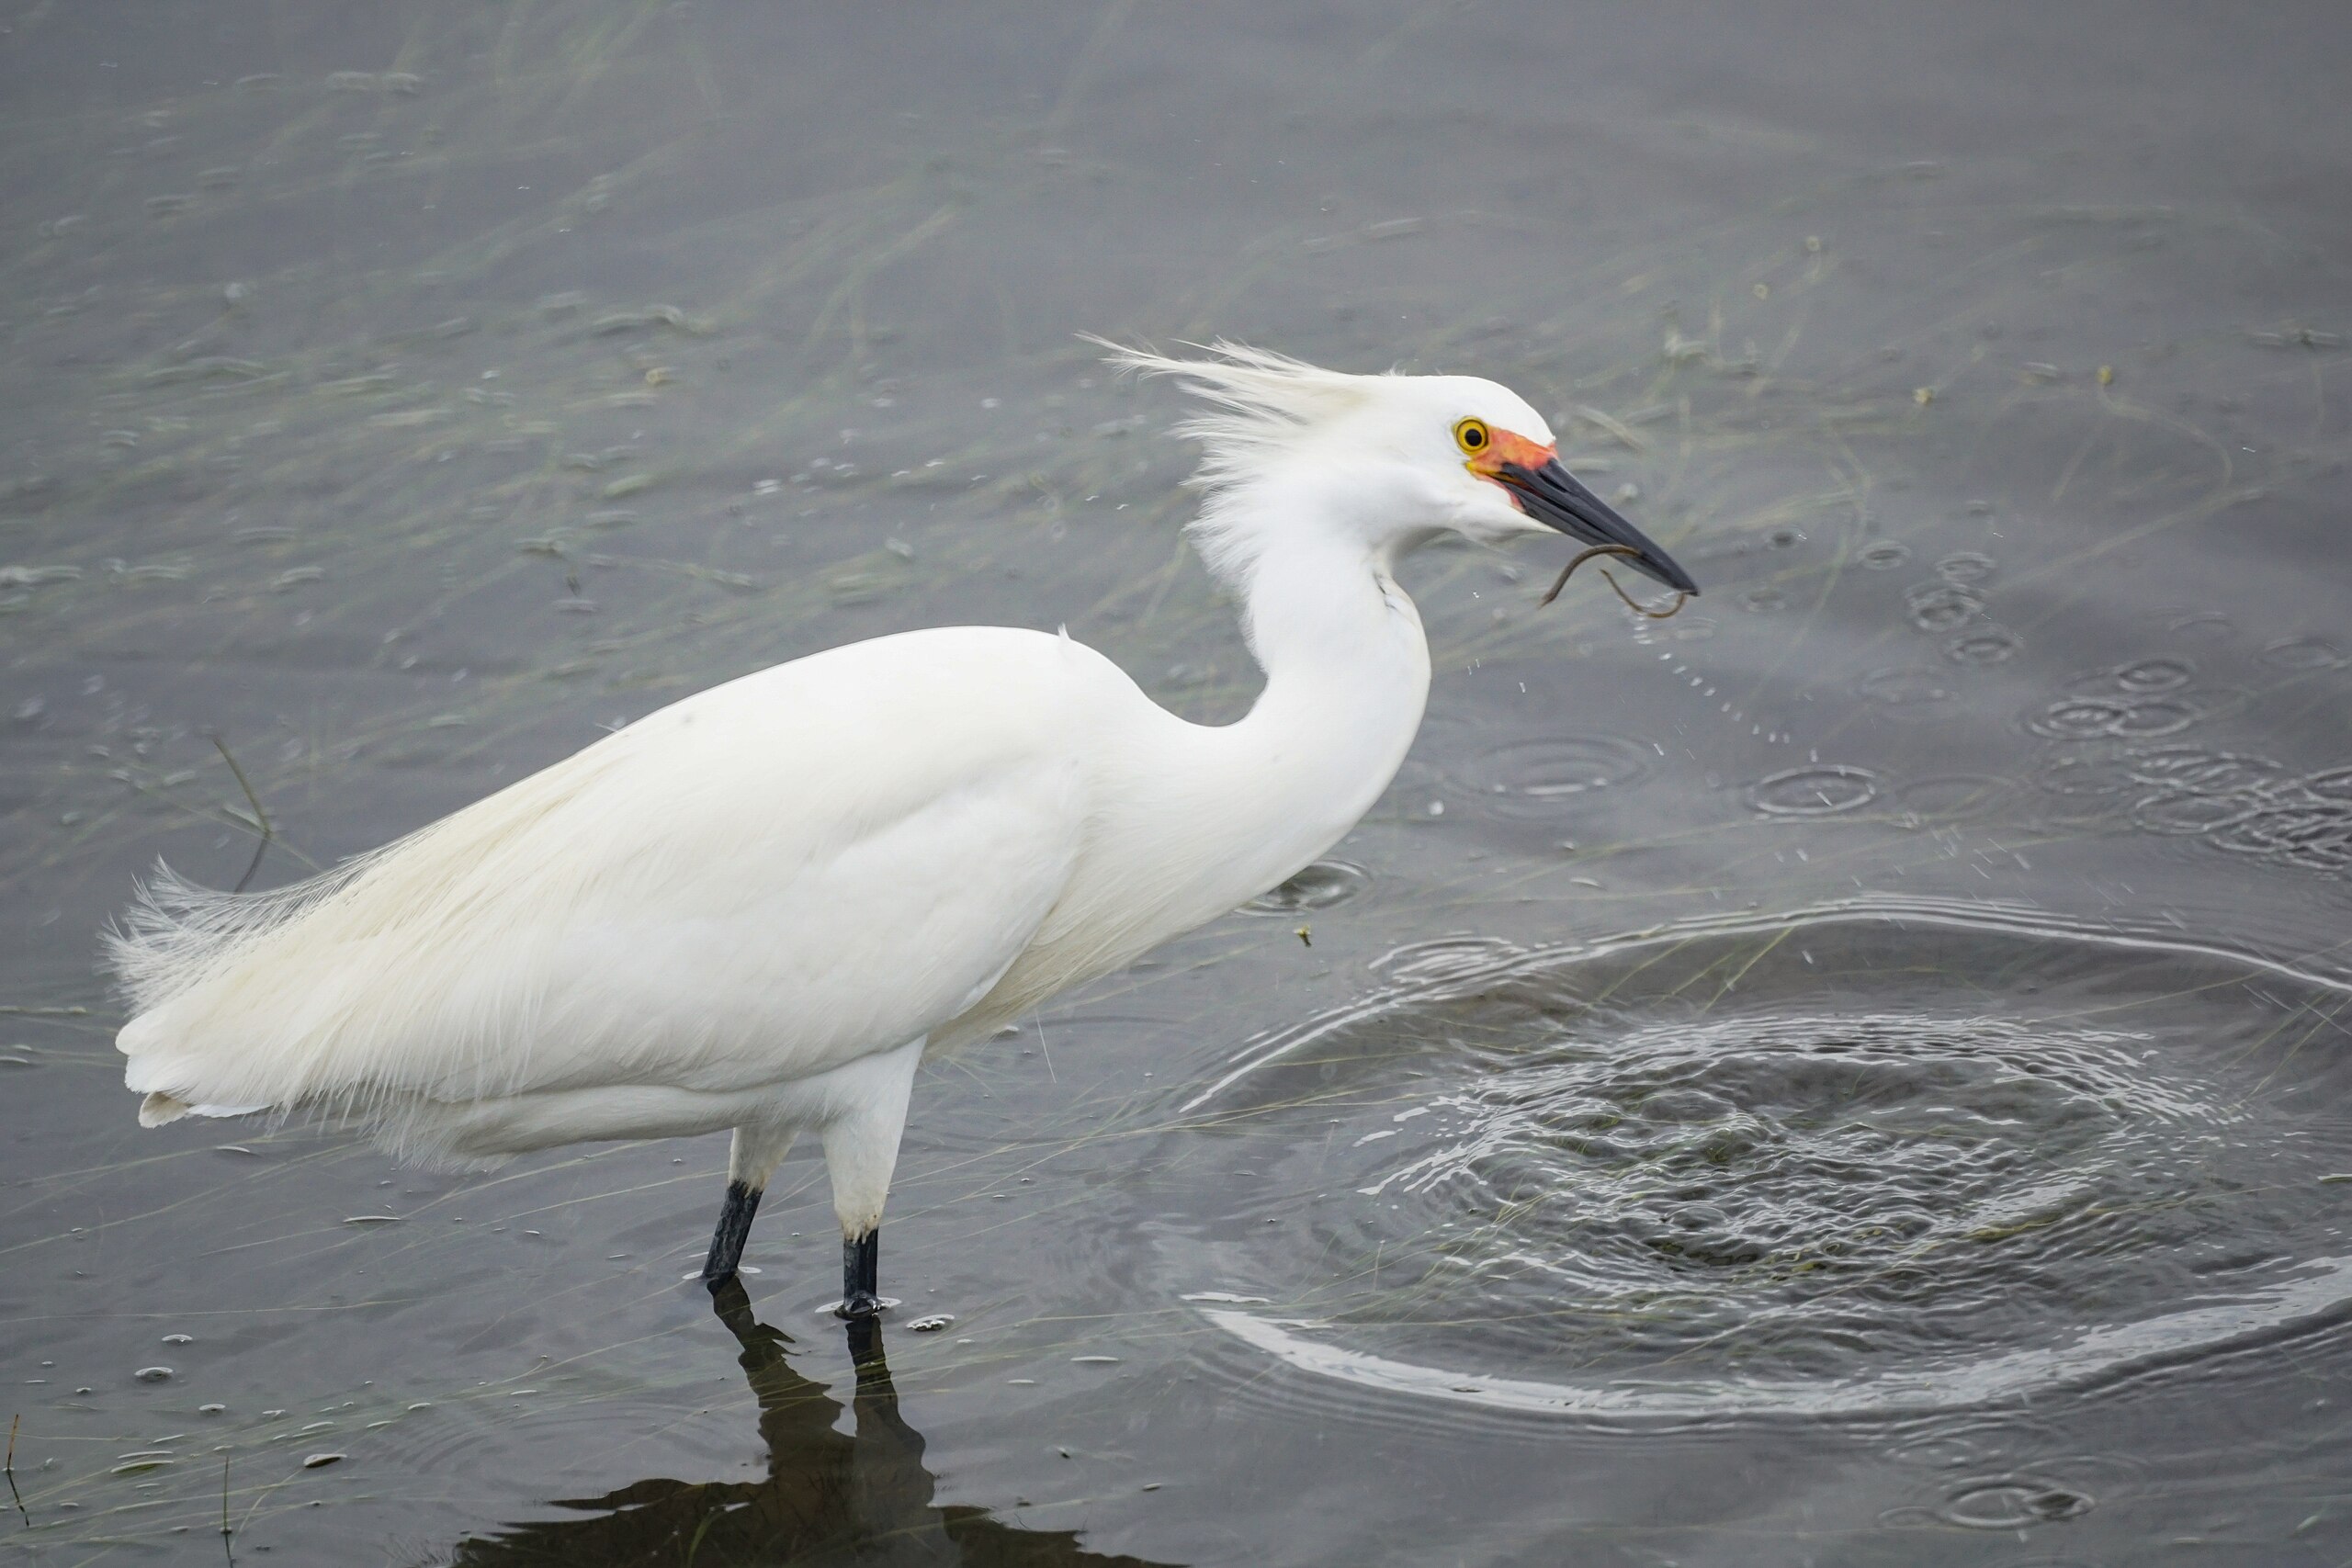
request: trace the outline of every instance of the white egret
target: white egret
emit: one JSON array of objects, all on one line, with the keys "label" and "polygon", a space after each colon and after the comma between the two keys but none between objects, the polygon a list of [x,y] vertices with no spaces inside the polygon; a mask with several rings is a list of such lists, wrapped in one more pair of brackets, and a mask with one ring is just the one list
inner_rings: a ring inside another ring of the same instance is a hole
[{"label": "white egret", "polygon": [[462,1168],[562,1144],[733,1131],[727,1195],[703,1275],[715,1285],[732,1279],[763,1189],[798,1131],[820,1137],[844,1244],[844,1314],[877,1312],[878,1228],[920,1059],[969,1042],[1285,880],[1339,840],[1385,789],[1419,726],[1430,676],[1420,618],[1393,573],[1403,554],[1450,531],[1487,545],[1559,529],[1687,593],[1689,575],[1561,467],[1545,421],[1512,391],[1479,378],[1340,374],[1233,344],[1197,361],[1122,352],[1130,368],[1178,377],[1212,409],[1182,429],[1205,448],[1193,539],[1212,572],[1237,594],[1265,687],[1246,717],[1220,728],[1190,724],[1158,706],[1109,659],[1061,635],[987,626],[921,630],[830,649],[693,694],[397,842],[302,885],[249,896],[203,891],[161,872],[110,943],[136,1011],[118,1038],[144,1125],[198,1114],[314,1109],[363,1122],[394,1151]]}]

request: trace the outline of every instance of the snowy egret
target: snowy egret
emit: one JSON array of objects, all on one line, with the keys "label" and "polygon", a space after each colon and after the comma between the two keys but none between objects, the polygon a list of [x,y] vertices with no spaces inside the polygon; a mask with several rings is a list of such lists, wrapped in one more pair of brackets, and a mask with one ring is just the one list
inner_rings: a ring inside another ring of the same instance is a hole
[{"label": "snowy egret", "polygon": [[1422,719],[1430,664],[1418,610],[1393,576],[1403,554],[1450,531],[1491,546],[1550,529],[1606,547],[1662,584],[1694,593],[1689,574],[1562,467],[1545,421],[1510,389],[1479,378],[1338,374],[1264,351],[1222,343],[1196,361],[1122,350],[1127,367],[1177,378],[1211,407],[1181,429],[1204,448],[1193,538],[1211,571],[1236,593],[1265,687],[1246,717],[1222,728],[1190,724],[1158,706],[1112,661],[1067,636],[989,626],[921,630],[833,649],[702,691],[404,839],[304,884],[253,895],[213,893],[159,872],[109,943],[135,1011],[118,1037],[142,1121],[311,1108],[368,1125],[396,1153],[468,1167],[561,1144],[733,1131],[727,1192],[703,1274],[714,1285],[733,1278],[762,1190],[798,1131],[820,1137],[843,1241],[845,1316],[878,1311],[878,1228],[921,1058],[986,1036],[1069,987],[1114,970],[1291,876],[1343,837],[1388,785]]}]

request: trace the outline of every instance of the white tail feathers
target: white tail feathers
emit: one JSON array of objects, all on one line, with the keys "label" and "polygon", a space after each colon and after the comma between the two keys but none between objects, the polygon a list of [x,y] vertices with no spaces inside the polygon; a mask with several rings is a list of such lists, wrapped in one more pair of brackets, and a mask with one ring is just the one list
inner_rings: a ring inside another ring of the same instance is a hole
[{"label": "white tail feathers", "polygon": [[233,1116],[270,1109],[270,1104],[219,1104],[202,1099],[202,1080],[210,1076],[161,1014],[171,1002],[231,970],[268,937],[349,885],[376,857],[368,855],[302,883],[254,894],[225,893],[193,885],[160,862],[126,914],[104,934],[106,955],[131,1005],[132,1017],[118,1035],[118,1045],[129,1058],[127,1086],[144,1094],[138,1113],[141,1127],[162,1126],[187,1115]]},{"label": "white tail feathers", "polygon": [[148,1013],[232,965],[258,942],[343,889],[396,844],[355,859],[322,874],[284,887],[255,893],[226,893],[191,884],[162,862],[137,891],[132,907],[103,936],[107,957],[130,1002],[133,1017]]}]

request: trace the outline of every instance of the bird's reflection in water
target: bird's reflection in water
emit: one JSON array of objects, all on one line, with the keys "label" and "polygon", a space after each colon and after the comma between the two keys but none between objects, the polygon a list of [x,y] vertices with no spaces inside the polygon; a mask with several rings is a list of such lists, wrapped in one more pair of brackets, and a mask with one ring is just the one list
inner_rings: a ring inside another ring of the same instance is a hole
[{"label": "bird's reflection in water", "polygon": [[767,1473],[762,1480],[695,1483],[668,1480],[644,1480],[602,1497],[562,1504],[586,1517],[526,1524],[461,1544],[451,1568],[515,1565],[698,1564],[703,1568],[781,1563],[956,1564],[1029,1568],[1085,1564],[1102,1568],[1155,1568],[1141,1559],[1089,1552],[1072,1532],[1023,1529],[1001,1522],[982,1507],[933,1505],[933,1479],[922,1463],[924,1439],[901,1418],[876,1324],[869,1320],[847,1325],[856,1372],[852,1435],[835,1429],[841,1405],[824,1387],[803,1377],[786,1361],[784,1335],[756,1322],[743,1287],[732,1281],[714,1292],[717,1314],[742,1347],[741,1360],[760,1406],[760,1429],[767,1450]]}]

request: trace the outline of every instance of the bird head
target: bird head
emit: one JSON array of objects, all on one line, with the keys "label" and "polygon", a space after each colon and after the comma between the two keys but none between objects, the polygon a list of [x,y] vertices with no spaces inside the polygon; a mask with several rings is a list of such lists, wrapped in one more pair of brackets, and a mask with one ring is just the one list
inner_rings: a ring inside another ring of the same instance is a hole
[{"label": "bird head", "polygon": [[1696,594],[1698,586],[1671,557],[1568,472],[1546,421],[1519,395],[1492,380],[1464,376],[1353,375],[1326,370],[1266,351],[1223,342],[1209,346],[1212,358],[1186,361],[1120,347],[1116,361],[1145,373],[1175,376],[1213,408],[1179,429],[1203,444],[1205,457],[1194,482],[1210,493],[1194,532],[1213,569],[1246,576],[1252,558],[1284,526],[1341,528],[1371,555],[1389,558],[1452,533],[1493,547],[1532,535],[1564,534],[1588,546],[1611,547],[1634,569],[1668,587]]}]

